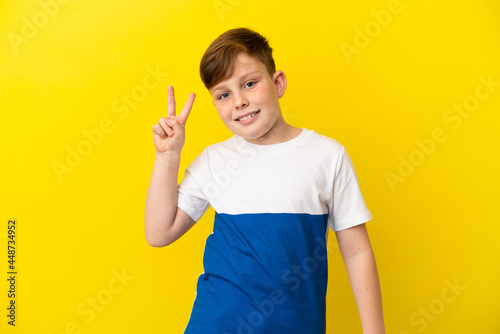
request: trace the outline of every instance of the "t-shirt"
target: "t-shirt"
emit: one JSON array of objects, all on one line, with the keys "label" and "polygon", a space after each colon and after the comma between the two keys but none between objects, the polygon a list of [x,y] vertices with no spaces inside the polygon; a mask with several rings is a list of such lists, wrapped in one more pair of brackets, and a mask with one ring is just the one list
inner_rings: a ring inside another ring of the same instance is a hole
[{"label": "t-shirt", "polygon": [[304,128],[298,136],[286,142],[269,145],[253,144],[236,135],[225,141],[207,147],[186,169],[184,178],[178,188],[178,206],[197,222],[211,205],[215,212],[214,229],[206,242],[203,262],[205,271],[198,278],[197,293],[185,334],[293,333],[324,334],[326,330],[327,255],[326,234],[329,225],[334,232],[372,220],[372,216],[363,199],[353,165],[343,145],[335,140]]}]

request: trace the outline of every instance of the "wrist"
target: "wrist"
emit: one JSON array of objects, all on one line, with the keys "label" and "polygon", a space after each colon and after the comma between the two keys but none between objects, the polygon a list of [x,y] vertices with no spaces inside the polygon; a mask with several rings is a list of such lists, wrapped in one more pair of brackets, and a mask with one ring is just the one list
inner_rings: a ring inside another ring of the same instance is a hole
[{"label": "wrist", "polygon": [[156,151],[155,158],[156,160],[163,161],[180,161],[181,151],[173,150],[170,151],[160,152]]}]

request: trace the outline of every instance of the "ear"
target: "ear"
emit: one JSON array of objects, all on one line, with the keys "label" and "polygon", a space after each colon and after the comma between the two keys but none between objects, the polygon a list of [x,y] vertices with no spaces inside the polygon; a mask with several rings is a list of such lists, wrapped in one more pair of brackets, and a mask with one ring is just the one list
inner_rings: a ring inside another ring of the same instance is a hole
[{"label": "ear", "polygon": [[278,98],[281,98],[284,94],[286,90],[287,85],[287,81],[286,76],[284,72],[280,70],[281,71],[276,71],[273,76],[273,81],[275,85],[277,93]]}]

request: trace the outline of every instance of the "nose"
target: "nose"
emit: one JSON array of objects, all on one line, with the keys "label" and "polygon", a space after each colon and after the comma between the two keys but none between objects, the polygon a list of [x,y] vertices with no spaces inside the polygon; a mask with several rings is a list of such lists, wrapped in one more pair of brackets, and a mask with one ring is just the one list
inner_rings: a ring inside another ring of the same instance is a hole
[{"label": "nose", "polygon": [[247,97],[245,93],[243,92],[236,92],[232,94],[234,95],[235,107],[238,109],[244,108],[248,106],[249,102]]}]

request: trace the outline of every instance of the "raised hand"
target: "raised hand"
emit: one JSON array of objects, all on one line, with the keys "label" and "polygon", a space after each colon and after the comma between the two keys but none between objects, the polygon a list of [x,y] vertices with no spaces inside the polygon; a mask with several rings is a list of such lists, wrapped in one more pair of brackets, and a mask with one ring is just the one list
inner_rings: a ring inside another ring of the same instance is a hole
[{"label": "raised hand", "polygon": [[167,118],[162,117],[159,119],[159,123],[153,126],[153,137],[155,146],[157,153],[176,152],[180,152],[181,151],[185,141],[185,124],[192,108],[193,103],[196,97],[195,93],[191,93],[185,105],[180,114],[176,117],[176,107],[174,93],[174,89],[172,86],[168,86],[167,90],[168,94],[168,109]]}]

